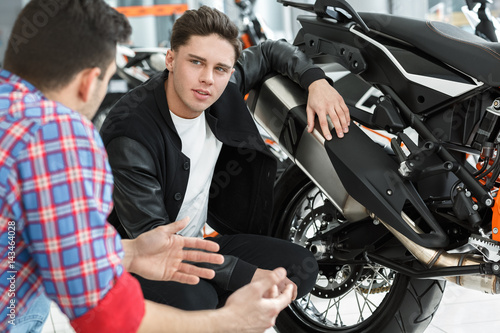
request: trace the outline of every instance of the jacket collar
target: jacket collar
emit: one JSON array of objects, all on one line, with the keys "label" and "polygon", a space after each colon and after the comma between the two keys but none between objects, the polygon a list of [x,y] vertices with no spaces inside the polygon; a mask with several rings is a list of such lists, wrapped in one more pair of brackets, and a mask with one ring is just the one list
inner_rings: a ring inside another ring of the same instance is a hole
[{"label": "jacket collar", "polygon": [[[154,92],[157,105],[160,112],[162,116],[166,123],[172,131],[177,132],[169,111],[169,108],[166,96],[165,85],[164,87],[165,82],[168,78],[168,70],[165,69],[158,79],[159,81],[154,88]],[[180,138],[179,141],[180,144]]]}]

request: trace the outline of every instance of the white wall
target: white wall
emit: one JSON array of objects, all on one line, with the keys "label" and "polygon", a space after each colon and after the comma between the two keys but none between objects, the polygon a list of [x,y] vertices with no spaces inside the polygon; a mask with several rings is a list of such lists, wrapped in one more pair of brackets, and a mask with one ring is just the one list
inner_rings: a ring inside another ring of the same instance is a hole
[{"label": "white wall", "polygon": [[394,15],[405,16],[423,19],[425,18],[428,12],[429,5],[428,0],[408,1],[402,0],[393,1],[392,12]]},{"label": "white wall", "polygon": [[0,67],[3,62],[4,56],[8,42],[12,27],[14,25],[16,18],[20,12],[24,4],[28,2],[27,0],[7,0],[9,1],[2,0],[0,3]]},{"label": "white wall", "polygon": [[[284,38],[291,42],[299,28],[296,17],[307,13],[303,11],[286,7],[274,0],[256,0],[255,11],[270,29],[269,38]],[[409,1],[405,0],[347,0],[356,11],[381,12],[391,12],[396,15],[409,16],[424,18],[428,7],[428,0]],[[3,59],[11,28],[18,14],[22,8],[29,0],[0,0],[0,65]],[[147,46],[157,46],[159,42],[157,32],[158,26],[154,18],[150,17],[130,18],[133,29],[132,39],[136,45]],[[183,0],[191,8],[197,8],[201,4],[211,5],[224,10],[230,17],[237,19],[238,11],[233,0]],[[143,0],[144,5],[153,5],[155,0]],[[116,5],[119,0],[105,0],[111,5]],[[315,3],[314,0],[293,0],[299,2]],[[180,3],[177,0],[171,2]]]}]

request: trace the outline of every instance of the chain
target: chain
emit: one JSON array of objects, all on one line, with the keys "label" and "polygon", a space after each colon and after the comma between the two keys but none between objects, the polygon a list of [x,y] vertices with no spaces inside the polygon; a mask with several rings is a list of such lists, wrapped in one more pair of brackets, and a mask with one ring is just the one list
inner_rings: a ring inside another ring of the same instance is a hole
[{"label": "chain", "polygon": [[362,286],[358,286],[358,288],[362,293],[369,294],[376,294],[380,293],[387,292],[390,290],[391,286],[385,286],[371,289],[363,288]]}]

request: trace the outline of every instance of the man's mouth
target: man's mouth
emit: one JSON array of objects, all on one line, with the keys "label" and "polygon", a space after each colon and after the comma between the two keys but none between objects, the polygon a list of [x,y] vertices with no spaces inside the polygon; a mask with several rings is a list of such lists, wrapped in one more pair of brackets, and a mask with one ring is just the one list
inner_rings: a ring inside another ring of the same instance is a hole
[{"label": "man's mouth", "polygon": [[195,89],[196,92],[202,95],[209,95],[209,93],[207,92],[196,90]]}]

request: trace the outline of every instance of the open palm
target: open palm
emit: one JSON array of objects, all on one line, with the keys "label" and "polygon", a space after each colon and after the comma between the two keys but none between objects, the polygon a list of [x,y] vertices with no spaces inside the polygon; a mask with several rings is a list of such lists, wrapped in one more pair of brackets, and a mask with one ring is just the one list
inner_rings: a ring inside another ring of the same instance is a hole
[{"label": "open palm", "polygon": [[197,284],[200,278],[210,279],[214,277],[214,271],[210,269],[198,267],[187,262],[203,262],[216,264],[220,264],[224,261],[223,256],[212,252],[217,252],[219,248],[218,244],[210,241],[192,237],[185,237],[175,234],[187,225],[189,219],[185,218],[184,219],[167,225],[158,227],[152,230],[142,234],[134,240],[134,252],[132,261],[129,270],[146,278],[151,280],[174,281],[189,284]]}]

